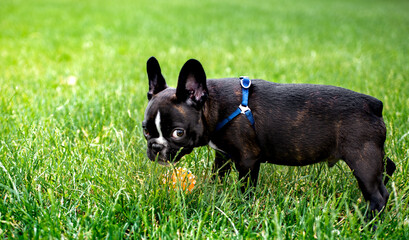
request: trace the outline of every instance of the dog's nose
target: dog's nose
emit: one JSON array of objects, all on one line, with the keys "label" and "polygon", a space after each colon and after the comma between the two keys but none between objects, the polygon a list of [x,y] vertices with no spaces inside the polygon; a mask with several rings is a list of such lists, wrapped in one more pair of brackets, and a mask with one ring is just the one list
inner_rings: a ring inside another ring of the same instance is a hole
[{"label": "dog's nose", "polygon": [[152,145],[152,149],[156,155],[158,153],[165,147],[161,144],[155,143],[154,143]]}]

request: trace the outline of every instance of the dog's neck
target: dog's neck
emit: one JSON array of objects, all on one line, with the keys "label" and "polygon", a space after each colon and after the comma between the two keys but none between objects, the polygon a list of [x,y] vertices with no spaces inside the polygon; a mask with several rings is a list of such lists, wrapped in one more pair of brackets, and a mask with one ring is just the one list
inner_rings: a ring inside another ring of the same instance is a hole
[{"label": "dog's neck", "polygon": [[219,112],[221,112],[219,110],[222,104],[225,104],[225,100],[224,102],[223,99],[219,99],[220,93],[217,92],[216,88],[216,84],[212,84],[211,80],[207,82],[209,83],[208,87],[209,95],[202,109],[202,116],[203,122],[205,125],[206,132],[205,135],[206,141],[206,145],[211,139],[214,136],[216,127],[220,120]]}]

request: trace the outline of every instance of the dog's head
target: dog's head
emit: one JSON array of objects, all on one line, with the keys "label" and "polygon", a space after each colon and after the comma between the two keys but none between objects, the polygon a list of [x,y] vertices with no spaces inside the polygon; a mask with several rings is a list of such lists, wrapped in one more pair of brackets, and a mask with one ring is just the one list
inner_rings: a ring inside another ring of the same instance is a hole
[{"label": "dog's head", "polygon": [[160,66],[156,58],[152,57],[147,62],[147,71],[149,82],[149,91],[147,95],[149,102],[145,111],[144,120],[142,124],[145,137],[147,141],[147,154],[150,160],[157,161],[162,164],[179,161],[181,157],[191,152],[193,148],[202,145],[205,129],[202,116],[202,108],[207,98],[208,94],[206,83],[206,76],[203,68],[199,61],[192,59],[188,60],[181,69],[176,90],[168,87],[162,74]]}]

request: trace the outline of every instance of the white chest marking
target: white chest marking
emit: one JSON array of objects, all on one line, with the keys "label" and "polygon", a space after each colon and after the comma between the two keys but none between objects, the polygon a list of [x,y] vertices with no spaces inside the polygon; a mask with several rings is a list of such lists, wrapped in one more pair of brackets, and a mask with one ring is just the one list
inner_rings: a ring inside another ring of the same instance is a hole
[{"label": "white chest marking", "polygon": [[166,143],[166,141],[164,137],[163,136],[161,129],[161,122],[160,113],[159,110],[155,118],[155,125],[157,130],[159,134],[159,138],[157,139],[157,143],[165,145]]},{"label": "white chest marking", "polygon": [[225,153],[224,151],[220,149],[211,141],[209,141],[208,145],[212,148],[218,151]]}]

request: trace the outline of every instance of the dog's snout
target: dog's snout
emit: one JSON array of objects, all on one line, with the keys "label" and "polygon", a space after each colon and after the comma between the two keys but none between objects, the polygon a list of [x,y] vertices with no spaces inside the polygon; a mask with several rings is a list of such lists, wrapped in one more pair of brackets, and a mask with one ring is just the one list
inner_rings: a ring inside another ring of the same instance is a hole
[{"label": "dog's snout", "polygon": [[164,146],[164,145],[156,143],[153,143],[152,146],[152,150],[156,153],[158,153],[163,150]]}]

